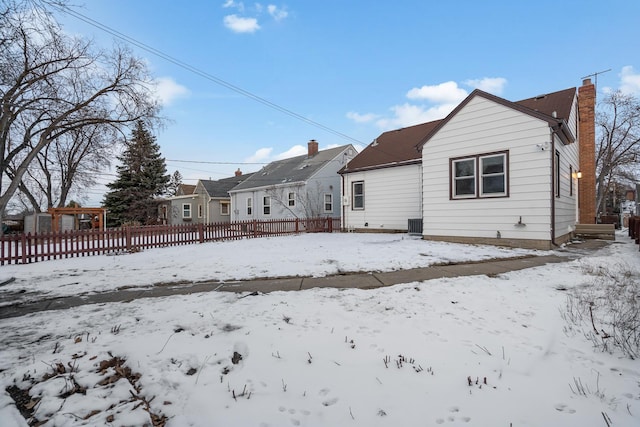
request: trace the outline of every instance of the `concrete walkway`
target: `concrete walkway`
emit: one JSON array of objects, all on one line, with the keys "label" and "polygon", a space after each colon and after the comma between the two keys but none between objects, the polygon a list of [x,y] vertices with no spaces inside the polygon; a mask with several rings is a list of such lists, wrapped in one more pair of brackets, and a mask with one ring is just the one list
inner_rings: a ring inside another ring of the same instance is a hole
[{"label": "concrete walkway", "polygon": [[0,307],[0,319],[21,316],[32,313],[49,310],[62,310],[84,305],[117,302],[129,302],[136,299],[171,296],[216,291],[223,291],[240,293],[251,292],[296,291],[320,287],[371,289],[405,283],[448,277],[455,277],[481,275],[496,276],[503,273],[541,266],[548,264],[570,261],[606,246],[609,242],[598,240],[589,240],[578,244],[571,245],[558,255],[530,256],[441,265],[387,272],[354,273],[321,277],[295,277],[260,279],[232,282],[207,282],[164,284],[142,289],[126,289],[83,296],[59,297],[31,302],[11,304]]}]

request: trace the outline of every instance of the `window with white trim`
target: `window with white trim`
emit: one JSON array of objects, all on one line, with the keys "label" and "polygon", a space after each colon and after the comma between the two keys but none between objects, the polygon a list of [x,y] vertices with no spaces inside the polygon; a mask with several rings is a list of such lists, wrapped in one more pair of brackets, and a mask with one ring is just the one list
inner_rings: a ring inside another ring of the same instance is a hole
[{"label": "window with white trim", "polygon": [[198,204],[198,218],[202,218],[203,216],[203,208],[202,204]]},{"label": "window with white trim", "polygon": [[456,199],[498,197],[508,196],[508,152],[495,153],[484,154],[455,159],[451,159],[450,163],[451,175],[451,198]]},{"label": "window with white trim", "polygon": [[288,206],[291,207],[295,207],[295,193],[293,192],[289,192],[288,195]]},{"label": "window with white trim", "polygon": [[324,212],[327,213],[332,213],[333,211],[333,194],[329,193],[325,193],[324,196]]},{"label": "window with white trim", "polygon": [[481,176],[480,183],[480,193],[481,197],[492,196],[499,196],[506,195],[506,154],[499,154],[488,156],[480,157],[480,172]]},{"label": "window with white trim", "polygon": [[364,209],[364,182],[362,181],[352,182],[352,210],[360,210]]},{"label": "window with white trim", "polygon": [[271,197],[269,196],[264,196],[263,199],[263,214],[266,215],[271,215],[270,206]]},{"label": "window with white trim", "polygon": [[220,202],[220,214],[224,216],[230,215],[230,203],[228,202]]},{"label": "window with white trim", "polygon": [[252,214],[252,198],[248,198],[246,201],[246,211],[248,216],[251,216]]},{"label": "window with white trim", "polygon": [[191,219],[192,215],[191,214],[191,204],[185,203],[183,204],[182,205],[182,217],[186,219]]}]

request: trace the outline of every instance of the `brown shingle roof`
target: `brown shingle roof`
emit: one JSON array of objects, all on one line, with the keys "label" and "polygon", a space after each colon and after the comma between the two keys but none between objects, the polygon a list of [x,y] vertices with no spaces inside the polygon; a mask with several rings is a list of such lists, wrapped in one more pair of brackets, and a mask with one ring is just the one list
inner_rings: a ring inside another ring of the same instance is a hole
[{"label": "brown shingle roof", "polygon": [[374,168],[398,166],[404,164],[421,163],[421,153],[417,150],[416,145],[423,138],[441,121],[439,120],[413,126],[385,132],[378,137],[355,157],[338,173],[345,173]]},{"label": "brown shingle roof", "polygon": [[[546,121],[552,126],[560,128],[565,128],[561,125],[568,120],[576,93],[576,88],[571,88],[514,102],[504,99],[476,89],[463,101],[444,119],[425,123],[401,129],[384,132],[353,159],[338,173],[346,173],[364,170],[396,166],[421,162],[421,154],[419,150],[428,139],[475,96],[481,96]],[[555,110],[556,116],[552,116]]]},{"label": "brown shingle roof", "polygon": [[555,110],[558,119],[568,120],[576,93],[576,88],[570,88],[564,90],[523,100],[515,102],[518,104],[532,110],[541,112],[549,116],[552,116]]}]

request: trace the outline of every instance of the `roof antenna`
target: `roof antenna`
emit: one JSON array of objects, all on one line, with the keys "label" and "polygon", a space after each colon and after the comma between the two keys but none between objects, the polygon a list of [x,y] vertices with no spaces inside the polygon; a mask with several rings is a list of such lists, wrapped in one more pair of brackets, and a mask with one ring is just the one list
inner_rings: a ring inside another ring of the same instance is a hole
[{"label": "roof antenna", "polygon": [[582,77],[582,80],[587,79],[585,78],[591,77],[593,76],[595,81],[594,82],[595,87],[597,88],[597,79],[599,74],[602,74],[611,71],[611,69],[607,69],[607,70],[596,72],[592,74]]}]

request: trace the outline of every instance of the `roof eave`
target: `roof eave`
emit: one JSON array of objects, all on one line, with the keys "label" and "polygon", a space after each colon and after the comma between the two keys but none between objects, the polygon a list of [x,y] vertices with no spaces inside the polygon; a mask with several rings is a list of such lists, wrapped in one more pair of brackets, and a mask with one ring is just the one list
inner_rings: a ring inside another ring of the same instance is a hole
[{"label": "roof eave", "polygon": [[389,168],[409,165],[416,164],[421,164],[423,159],[419,158],[418,159],[414,159],[398,162],[394,162],[390,163],[367,166],[362,167],[353,169],[348,169],[344,168],[338,171],[338,174],[344,175],[345,174],[353,173],[372,170]]}]

